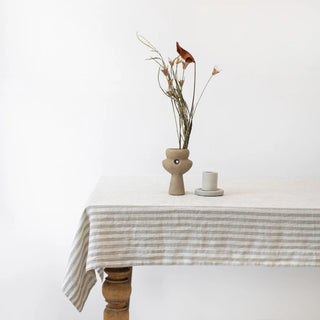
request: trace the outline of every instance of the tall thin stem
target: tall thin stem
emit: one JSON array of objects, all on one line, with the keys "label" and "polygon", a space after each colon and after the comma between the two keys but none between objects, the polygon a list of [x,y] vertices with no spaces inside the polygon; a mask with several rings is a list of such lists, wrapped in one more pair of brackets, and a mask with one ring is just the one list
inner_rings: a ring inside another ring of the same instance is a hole
[{"label": "tall thin stem", "polygon": [[193,113],[194,114],[196,112],[199,102],[203,95],[205,90],[206,90],[207,87],[209,83],[213,77],[215,75],[211,75],[205,85],[196,103],[195,109]]},{"label": "tall thin stem", "polygon": [[196,87],[196,64],[194,61],[194,82],[193,91],[192,102],[189,114],[189,118],[187,124],[187,125],[185,128],[185,138],[183,148],[186,149],[188,148],[189,141],[192,128],[192,124],[194,112],[194,107],[195,109],[194,103]]},{"label": "tall thin stem", "polygon": [[177,120],[175,111],[173,103],[173,100],[171,99],[172,108],[174,116],[175,121],[176,131],[179,143],[179,150],[181,147],[181,139],[178,128]]},{"label": "tall thin stem", "polygon": [[196,87],[196,62],[194,62],[194,81],[193,94],[191,107],[191,111],[190,114],[191,112],[190,119],[192,123],[192,118],[194,106],[195,93]]}]

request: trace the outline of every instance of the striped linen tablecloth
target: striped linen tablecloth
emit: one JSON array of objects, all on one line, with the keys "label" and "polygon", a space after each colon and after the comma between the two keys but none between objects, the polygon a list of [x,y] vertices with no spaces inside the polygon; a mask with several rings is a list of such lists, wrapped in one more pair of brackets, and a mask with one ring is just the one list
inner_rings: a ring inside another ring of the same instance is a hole
[{"label": "striped linen tablecloth", "polygon": [[77,309],[81,311],[91,289],[96,282],[96,272],[103,278],[103,268],[148,265],[213,265],[217,264],[234,265],[297,266],[320,266],[320,179],[275,179],[248,181],[241,180],[232,182],[224,181],[221,187],[225,189],[225,196],[212,198],[195,196],[192,191],[201,185],[199,179],[190,178],[185,181],[186,189],[191,191],[184,196],[171,196],[167,194],[168,176],[143,178],[101,178],[82,215],[79,227],[74,239],[63,287],[63,291]]}]

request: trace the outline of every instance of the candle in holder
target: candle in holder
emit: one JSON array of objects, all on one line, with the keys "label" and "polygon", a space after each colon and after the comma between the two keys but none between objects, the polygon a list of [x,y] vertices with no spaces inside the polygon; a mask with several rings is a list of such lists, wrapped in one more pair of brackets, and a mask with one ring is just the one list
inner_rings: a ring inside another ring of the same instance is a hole
[{"label": "candle in holder", "polygon": [[198,188],[195,190],[195,194],[200,196],[211,197],[221,196],[224,194],[224,190],[219,188],[218,187],[218,172],[204,171],[202,174],[202,188]]},{"label": "candle in holder", "polygon": [[204,171],[202,174],[202,190],[209,191],[215,191],[217,190],[218,180],[218,173],[216,172]]}]

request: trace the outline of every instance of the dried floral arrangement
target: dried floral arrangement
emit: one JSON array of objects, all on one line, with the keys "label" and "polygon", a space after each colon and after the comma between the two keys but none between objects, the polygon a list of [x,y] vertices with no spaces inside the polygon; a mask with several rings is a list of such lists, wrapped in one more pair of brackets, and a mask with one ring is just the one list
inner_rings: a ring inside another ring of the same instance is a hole
[{"label": "dried floral arrangement", "polygon": [[[144,37],[137,33],[137,37],[140,42],[149,48],[154,56],[153,56],[145,60],[151,60],[158,64],[158,72],[157,79],[160,88],[165,95],[170,98],[175,121],[177,136],[178,137],[179,149],[188,149],[189,141],[193,123],[194,116],[201,98],[208,85],[212,78],[220,72],[215,66],[197,101],[195,101],[196,87],[196,62],[191,54],[180,46],[178,42],[176,42],[176,48],[178,55],[173,59],[168,58],[168,63],[166,63],[160,51],[149,41]],[[194,68],[193,77],[193,85],[192,100],[189,106],[184,98],[183,91],[185,80],[185,71],[189,65],[193,63]],[[162,75],[166,78],[167,86],[166,90],[162,85],[160,79],[160,75]]]}]

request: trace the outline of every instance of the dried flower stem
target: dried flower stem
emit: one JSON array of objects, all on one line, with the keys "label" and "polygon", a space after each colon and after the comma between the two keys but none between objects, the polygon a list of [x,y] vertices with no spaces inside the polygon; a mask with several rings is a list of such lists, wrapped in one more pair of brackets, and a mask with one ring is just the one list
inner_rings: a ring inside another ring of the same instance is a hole
[{"label": "dried flower stem", "polygon": [[208,85],[214,76],[215,75],[211,75],[207,81],[197,101],[195,107],[193,114],[195,114],[196,111],[198,106],[199,102],[201,99]]},{"label": "dried flower stem", "polygon": [[[172,60],[169,59],[169,65],[166,64],[160,52],[152,43],[142,36],[137,33],[137,37],[139,41],[150,49],[150,51],[156,55],[147,59],[156,62],[159,68],[157,78],[158,84],[161,90],[166,96],[170,98],[171,102],[179,145],[179,149],[187,149],[188,147],[193,124],[193,119],[200,100],[212,77],[219,72],[215,67],[209,79],[205,85],[197,102],[195,104],[196,86],[196,62],[190,53],[184,49],[177,43],[177,50],[180,55]],[[185,80],[185,70],[190,63],[194,63],[192,99],[190,109],[183,95],[183,88]],[[160,79],[160,74],[162,73],[166,80],[168,87],[167,91],[162,85]]]}]

